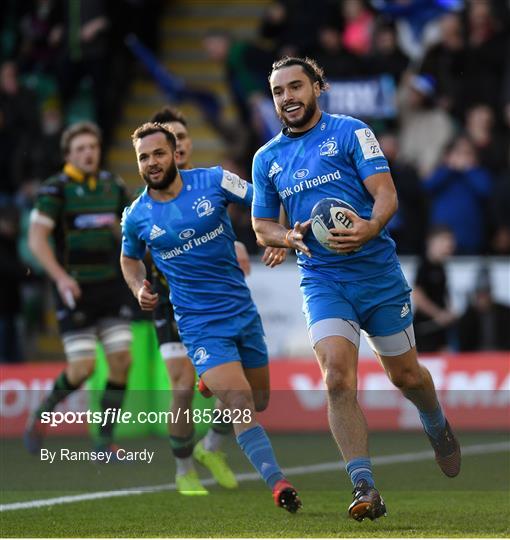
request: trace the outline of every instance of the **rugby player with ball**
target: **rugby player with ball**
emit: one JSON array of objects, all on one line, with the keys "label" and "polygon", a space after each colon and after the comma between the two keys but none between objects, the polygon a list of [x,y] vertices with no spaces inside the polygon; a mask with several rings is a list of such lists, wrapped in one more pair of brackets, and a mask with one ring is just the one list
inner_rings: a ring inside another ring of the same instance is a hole
[{"label": "rugby player with ball", "polygon": [[[402,273],[395,249],[395,244],[384,227],[397,210],[397,196],[387,161],[372,130],[362,121],[348,116],[327,114],[319,109],[318,98],[327,87],[322,69],[312,59],[286,57],[273,64],[269,82],[276,111],[284,125],[283,130],[255,153],[253,164],[254,199],[252,208],[253,226],[259,242],[266,246],[287,246],[297,250],[305,312],[311,342],[322,372],[328,395],[328,414],[331,431],[341,452],[354,488],[348,515],[357,520],[375,519],[386,514],[386,506],[374,483],[368,447],[367,425],[357,399],[357,371],[360,330],[364,333],[392,383],[417,407],[424,429],[434,449],[437,463],[446,476],[456,476],[460,470],[460,447],[442,411],[430,373],[418,363],[410,304],[410,289]],[[278,223],[281,202],[293,228],[289,229]]]}]

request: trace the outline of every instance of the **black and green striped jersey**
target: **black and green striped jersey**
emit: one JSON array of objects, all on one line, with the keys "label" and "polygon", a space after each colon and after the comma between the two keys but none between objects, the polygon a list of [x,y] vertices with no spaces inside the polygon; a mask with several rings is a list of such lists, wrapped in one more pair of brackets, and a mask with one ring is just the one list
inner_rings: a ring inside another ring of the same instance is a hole
[{"label": "black and green striped jersey", "polygon": [[125,185],[120,178],[107,171],[100,171],[96,179],[91,177],[79,180],[63,172],[48,179],[40,187],[35,207],[41,213],[51,218],[55,223],[54,233],[56,255],[59,262],[73,278],[82,283],[98,282],[119,277],[120,230],[119,223],[124,207],[130,203]]}]

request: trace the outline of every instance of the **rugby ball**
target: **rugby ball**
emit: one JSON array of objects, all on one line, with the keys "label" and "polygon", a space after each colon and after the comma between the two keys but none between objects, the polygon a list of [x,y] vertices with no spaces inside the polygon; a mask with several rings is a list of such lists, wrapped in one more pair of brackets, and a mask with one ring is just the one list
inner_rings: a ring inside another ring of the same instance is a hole
[{"label": "rugby ball", "polygon": [[311,213],[311,229],[316,239],[323,247],[329,251],[337,253],[336,251],[330,248],[327,239],[330,234],[329,230],[334,228],[339,229],[350,229],[354,225],[344,212],[345,208],[357,214],[356,210],[350,205],[344,201],[334,198],[324,198],[315,204]]}]

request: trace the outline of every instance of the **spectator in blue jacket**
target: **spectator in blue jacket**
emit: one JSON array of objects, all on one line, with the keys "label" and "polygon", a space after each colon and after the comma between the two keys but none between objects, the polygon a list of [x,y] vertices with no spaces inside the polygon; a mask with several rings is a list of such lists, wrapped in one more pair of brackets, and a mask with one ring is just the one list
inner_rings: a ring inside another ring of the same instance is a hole
[{"label": "spectator in blue jacket", "polygon": [[480,254],[484,251],[486,241],[487,213],[486,205],[492,190],[492,178],[489,171],[479,166],[478,158],[475,146],[466,135],[458,135],[447,148],[442,164],[424,181],[423,186],[429,196],[430,204],[429,225],[447,225],[452,231],[455,237],[457,249],[456,254]]}]

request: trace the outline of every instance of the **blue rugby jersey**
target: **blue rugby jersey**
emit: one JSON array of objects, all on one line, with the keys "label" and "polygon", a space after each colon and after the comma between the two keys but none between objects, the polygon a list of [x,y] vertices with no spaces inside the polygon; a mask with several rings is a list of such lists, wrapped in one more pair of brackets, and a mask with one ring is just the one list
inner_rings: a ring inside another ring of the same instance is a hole
[{"label": "blue rugby jersey", "polygon": [[237,261],[234,245],[235,236],[227,210],[228,203],[233,202],[250,205],[252,201],[253,191],[252,185],[220,167],[180,171],[183,183],[182,191],[175,199],[165,202],[157,202],[149,196],[147,189],[124,212],[122,225],[123,231],[123,254],[134,259],[143,259],[147,247],[151,253],[153,261],[169,282],[171,298],[180,332],[196,330],[213,321],[224,320],[226,332],[242,315],[256,312],[244,275]]},{"label": "blue rugby jersey", "polygon": [[[278,219],[281,200],[291,223],[308,221],[314,205],[323,198],[332,197],[340,199],[350,204],[363,219],[370,219],[374,200],[362,182],[370,175],[389,171],[388,164],[371,129],[360,120],[348,116],[323,113],[320,121],[309,131],[298,137],[288,137],[282,132],[258,150],[254,158],[252,175],[254,188],[254,198],[252,212],[254,217]],[[310,229],[304,240],[313,255],[311,259],[298,252],[298,264],[304,277],[318,275],[335,279],[350,281],[373,277],[391,270],[398,262],[395,250],[395,245],[385,228],[358,251],[349,255],[340,255],[327,250],[318,243]]]}]

